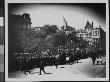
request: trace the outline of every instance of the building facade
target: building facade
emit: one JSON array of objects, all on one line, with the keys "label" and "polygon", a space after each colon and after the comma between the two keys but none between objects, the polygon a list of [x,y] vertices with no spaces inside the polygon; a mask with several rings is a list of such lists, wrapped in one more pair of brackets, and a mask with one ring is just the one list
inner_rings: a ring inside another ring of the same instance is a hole
[{"label": "building facade", "polygon": [[74,30],[75,32],[75,28],[72,27],[68,25],[66,19],[63,17],[64,24],[61,28],[61,30],[65,32],[67,35],[73,32]]},{"label": "building facade", "polygon": [[77,36],[80,37],[81,37],[88,42],[88,44],[87,48],[89,48],[90,50],[90,48],[94,50],[104,50],[105,52],[106,48],[106,32],[104,32],[104,31],[99,24],[99,28],[93,28],[93,21],[91,25],[87,20],[87,22],[85,28],[86,29],[79,29],[77,32]]},{"label": "building facade", "polygon": [[86,38],[86,34],[84,29],[79,29],[77,32],[76,36],[78,37],[82,37],[85,41]]},{"label": "building facade", "polygon": [[[23,47],[22,42],[23,44],[26,38],[27,40],[27,37],[26,37],[28,33],[30,30],[31,26],[31,22],[30,15],[26,13],[25,13],[21,15],[9,15],[8,18],[8,39],[9,47],[8,45],[10,53],[15,51],[12,50],[18,50],[16,49],[18,45],[22,45]],[[14,45],[11,45],[12,44]]]},{"label": "building facade", "polygon": [[92,29],[92,35],[93,41],[94,49],[104,50],[105,52],[106,48],[106,32],[103,32],[105,31],[101,28],[94,28],[96,29]]}]

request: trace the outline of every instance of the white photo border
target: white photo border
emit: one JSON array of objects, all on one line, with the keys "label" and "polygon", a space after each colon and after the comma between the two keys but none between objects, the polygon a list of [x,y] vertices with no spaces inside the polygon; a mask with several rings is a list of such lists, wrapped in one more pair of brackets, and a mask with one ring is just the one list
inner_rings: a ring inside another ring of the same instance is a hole
[{"label": "white photo border", "polygon": [[106,3],[106,78],[86,78],[82,79],[81,77],[81,80],[79,78],[75,78],[75,80],[73,81],[109,81],[109,1],[107,0],[5,0],[5,81],[14,81],[12,82],[17,81],[37,81],[35,80],[18,79],[15,78],[11,79],[13,78],[8,78],[8,3]]}]

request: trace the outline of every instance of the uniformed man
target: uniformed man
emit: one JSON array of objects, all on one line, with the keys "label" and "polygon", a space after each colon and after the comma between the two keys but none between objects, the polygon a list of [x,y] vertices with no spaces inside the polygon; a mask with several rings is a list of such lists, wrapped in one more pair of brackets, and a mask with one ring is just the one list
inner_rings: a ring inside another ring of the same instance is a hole
[{"label": "uniformed man", "polygon": [[43,71],[46,75],[46,73],[44,69],[44,65],[43,58],[40,58],[40,74],[38,75],[41,75],[41,71]]}]

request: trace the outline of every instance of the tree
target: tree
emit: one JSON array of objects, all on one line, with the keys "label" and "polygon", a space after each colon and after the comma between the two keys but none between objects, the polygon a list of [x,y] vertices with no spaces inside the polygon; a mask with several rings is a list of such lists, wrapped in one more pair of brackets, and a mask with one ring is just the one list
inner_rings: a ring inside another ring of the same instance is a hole
[{"label": "tree", "polygon": [[68,39],[67,37],[68,41],[72,41],[71,40],[76,43],[78,42],[78,37],[76,36],[76,32],[74,30],[72,33],[68,34]]},{"label": "tree", "polygon": [[58,47],[60,45],[65,45],[67,40],[67,36],[64,32],[60,32],[53,35],[53,45],[54,47]]},{"label": "tree", "polygon": [[58,27],[55,25],[45,25],[41,28],[41,32],[44,34],[42,35],[49,35],[57,33]]},{"label": "tree", "polygon": [[80,38],[79,45],[80,43],[80,48],[84,49],[85,48],[87,47],[88,43],[85,39],[84,41],[83,38]]}]

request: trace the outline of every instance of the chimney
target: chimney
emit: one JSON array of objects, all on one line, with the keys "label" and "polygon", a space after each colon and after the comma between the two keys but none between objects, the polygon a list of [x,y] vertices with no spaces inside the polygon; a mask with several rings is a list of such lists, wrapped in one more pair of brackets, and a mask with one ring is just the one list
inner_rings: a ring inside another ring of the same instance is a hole
[{"label": "chimney", "polygon": [[92,29],[93,27],[93,21],[92,23]]},{"label": "chimney", "polygon": [[101,28],[100,24],[99,27],[100,28]]}]

